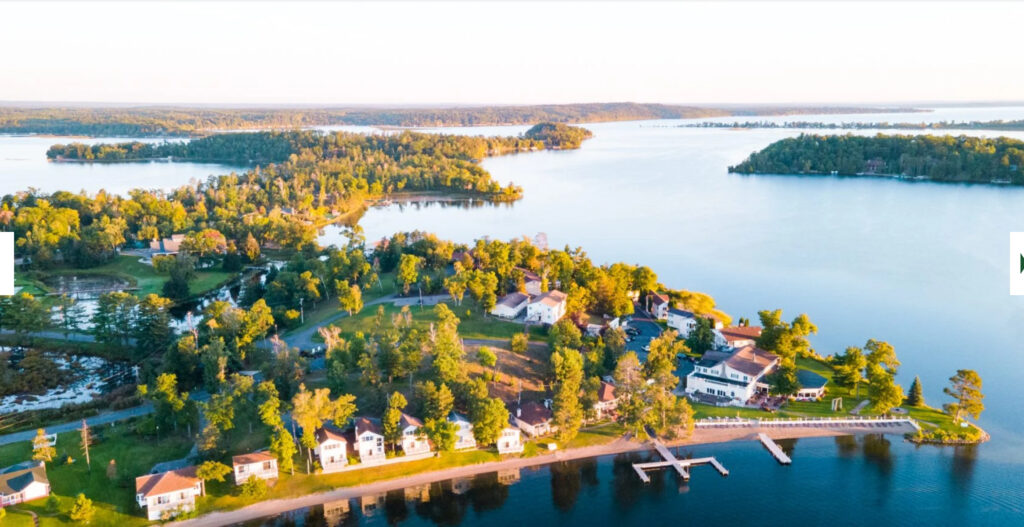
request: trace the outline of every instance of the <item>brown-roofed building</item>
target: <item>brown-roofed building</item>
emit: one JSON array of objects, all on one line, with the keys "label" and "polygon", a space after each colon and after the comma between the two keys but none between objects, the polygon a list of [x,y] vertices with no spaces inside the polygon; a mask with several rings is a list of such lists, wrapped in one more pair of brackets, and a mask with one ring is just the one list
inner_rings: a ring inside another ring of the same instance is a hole
[{"label": "brown-roofed building", "polygon": [[46,497],[50,495],[50,486],[43,461],[29,461],[6,467],[0,471],[0,508]]},{"label": "brown-roofed building", "polygon": [[204,482],[196,476],[196,466],[191,466],[160,473],[136,477],[136,497],[138,505],[146,509],[147,518],[152,521],[171,518],[185,512],[189,512],[195,509],[195,497],[204,495],[205,491]]},{"label": "brown-roofed building", "polygon": [[779,361],[778,356],[751,345],[728,351],[707,351],[686,379],[686,393],[691,394],[698,393],[705,397],[710,396],[726,404],[741,405],[745,403],[757,392],[767,390],[768,386],[762,379],[775,369]]},{"label": "brown-roofed building", "polygon": [[235,456],[232,459],[234,472],[234,477],[236,485],[240,485],[252,477],[269,480],[278,478],[278,465],[277,458],[272,454],[265,451],[251,453]]},{"label": "brown-roofed building", "polygon": [[534,272],[524,268],[515,268],[519,271],[523,273],[524,278],[525,292],[531,296],[539,296],[542,292],[542,277]]},{"label": "brown-roofed building", "polygon": [[520,404],[513,414],[512,418],[517,427],[531,437],[536,437],[551,433],[552,429],[551,422],[553,415],[552,411],[543,404],[532,401]]},{"label": "brown-roofed building", "polygon": [[566,312],[567,295],[561,291],[553,290],[542,294],[532,299],[527,306],[527,320],[533,322],[538,322],[544,324],[552,325],[564,316]]},{"label": "brown-roofed building", "polygon": [[736,349],[755,345],[756,339],[761,335],[762,329],[760,326],[729,326],[716,331],[715,338],[715,343],[718,348],[734,348]]},{"label": "brown-roofed building", "polygon": [[491,310],[491,314],[502,318],[511,319],[517,318],[527,306],[529,298],[526,294],[518,292],[513,292],[502,297]]},{"label": "brown-roofed building", "polygon": [[347,449],[348,441],[342,431],[336,428],[326,425],[316,430],[315,435],[317,446],[314,450],[324,473],[329,473],[338,471],[344,468],[348,464],[347,453]]},{"label": "brown-roofed building", "polygon": [[613,384],[602,381],[598,390],[598,399],[593,407],[597,415],[597,419],[603,419],[613,417],[617,408],[618,398],[615,393],[615,388]]},{"label": "brown-roofed building", "polygon": [[650,293],[648,296],[648,303],[650,312],[657,320],[664,320],[668,318],[668,311],[671,306],[668,295],[660,293]]},{"label": "brown-roofed building", "polygon": [[386,460],[386,454],[384,448],[384,437],[381,432],[379,420],[366,417],[359,417],[354,420],[354,442],[353,447],[360,459],[360,464],[374,464],[382,462]]},{"label": "brown-roofed building", "polygon": [[401,443],[403,452],[407,456],[411,456],[427,454],[431,453],[430,444],[427,438],[421,430],[423,423],[417,418],[402,412],[400,419],[399,427],[402,432],[402,436]]}]

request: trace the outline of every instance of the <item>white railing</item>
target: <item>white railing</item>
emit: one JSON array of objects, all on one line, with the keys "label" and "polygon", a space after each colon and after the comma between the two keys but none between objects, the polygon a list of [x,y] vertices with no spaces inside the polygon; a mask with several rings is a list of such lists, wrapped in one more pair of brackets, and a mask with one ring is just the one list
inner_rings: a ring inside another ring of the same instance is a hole
[{"label": "white railing", "polygon": [[905,417],[858,416],[850,417],[818,417],[796,418],[773,418],[769,419],[747,418],[714,417],[697,420],[694,425],[698,428],[731,428],[754,427],[773,427],[777,428],[792,427],[864,427],[868,428],[875,427],[908,424],[919,430],[919,426],[913,418]]}]

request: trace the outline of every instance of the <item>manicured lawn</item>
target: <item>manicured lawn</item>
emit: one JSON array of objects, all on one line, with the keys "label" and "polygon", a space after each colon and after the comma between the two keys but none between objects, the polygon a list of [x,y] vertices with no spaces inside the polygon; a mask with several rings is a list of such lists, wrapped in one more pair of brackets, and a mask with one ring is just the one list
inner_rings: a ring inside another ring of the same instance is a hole
[{"label": "manicured lawn", "polygon": [[616,440],[625,433],[625,429],[618,423],[606,423],[587,428],[581,429],[577,436],[561,448],[567,449],[578,448],[606,444]]},{"label": "manicured lawn", "polygon": [[[148,524],[137,508],[134,502],[134,478],[148,472],[155,463],[184,457],[192,445],[182,437],[164,437],[159,441],[135,436],[126,424],[120,424],[115,427],[104,426],[95,428],[93,433],[103,433],[103,440],[91,448],[92,469],[90,470],[80,449],[78,432],[59,434],[57,445],[57,458],[47,464],[47,473],[53,493],[60,499],[60,513],[51,516],[45,509],[45,500],[37,500],[17,507],[37,512],[41,525],[72,525],[66,514],[78,493],[83,493],[94,502],[97,512],[92,524],[127,526]],[[0,447],[0,468],[31,459],[31,443],[26,441]],[[115,476],[110,479],[106,473],[111,459],[116,461]],[[2,523],[6,526],[13,516],[9,514]],[[66,464],[69,455],[74,458],[73,464]]]}]

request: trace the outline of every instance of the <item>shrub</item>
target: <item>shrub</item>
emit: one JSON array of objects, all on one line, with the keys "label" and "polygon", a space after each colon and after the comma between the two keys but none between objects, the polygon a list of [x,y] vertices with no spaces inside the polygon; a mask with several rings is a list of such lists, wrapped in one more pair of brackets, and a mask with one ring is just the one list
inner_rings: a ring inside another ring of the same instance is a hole
[{"label": "shrub", "polygon": [[265,496],[268,490],[267,484],[265,480],[258,477],[252,476],[241,485],[241,495],[245,497],[257,499]]}]

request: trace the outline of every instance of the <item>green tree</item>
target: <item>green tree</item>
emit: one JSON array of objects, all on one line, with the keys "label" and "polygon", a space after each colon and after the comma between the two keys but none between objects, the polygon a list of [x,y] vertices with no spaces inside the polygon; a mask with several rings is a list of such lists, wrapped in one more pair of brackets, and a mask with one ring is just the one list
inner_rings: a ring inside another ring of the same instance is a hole
[{"label": "green tree", "polygon": [[96,511],[92,501],[86,497],[83,493],[79,493],[76,498],[69,512],[69,517],[73,522],[80,523],[90,523],[94,517]]},{"label": "green tree", "polygon": [[127,348],[136,331],[138,299],[132,294],[121,291],[115,291],[100,295],[92,318],[93,328],[92,332],[97,341],[106,345]]},{"label": "green tree", "polygon": [[20,342],[25,342],[30,334],[42,331],[47,328],[50,316],[47,308],[37,299],[29,293],[22,292],[13,296],[6,305],[4,311],[4,318],[8,327],[14,331]]},{"label": "green tree", "polygon": [[982,387],[982,379],[975,370],[958,370],[950,379],[951,386],[944,388],[944,393],[953,398],[955,402],[944,405],[944,410],[954,418],[954,422],[959,423],[965,414],[977,419],[984,409],[983,400],[984,396],[981,391]]},{"label": "green tree", "polygon": [[579,351],[571,349],[555,349],[551,356],[551,363],[555,376],[557,385],[552,405],[553,417],[553,424],[558,427],[557,436],[559,441],[568,442],[576,436],[583,420],[583,409],[579,396],[582,384],[583,374],[583,358]]},{"label": "green tree", "polygon": [[146,385],[138,385],[139,395],[151,401],[154,405],[154,413],[158,425],[171,426],[177,429],[178,424],[190,417],[184,412],[189,402],[189,394],[185,392],[178,392],[177,377],[173,374],[163,373],[158,376],[152,388]]},{"label": "green tree", "polygon": [[549,330],[549,347],[554,350],[561,348],[578,349],[582,346],[582,335],[578,327],[568,317],[558,320]]},{"label": "green tree", "polygon": [[477,357],[480,364],[485,368],[489,368],[493,370],[496,368],[498,358],[494,351],[493,351],[487,346],[480,346],[477,351]]},{"label": "green tree", "polygon": [[497,398],[484,397],[475,402],[470,416],[474,438],[479,445],[488,445],[496,443],[505,427],[509,424],[509,413],[504,403]]},{"label": "green tree", "polygon": [[396,278],[403,288],[403,294],[408,295],[412,285],[418,281],[420,268],[422,267],[422,258],[412,254],[402,254],[399,260],[397,271]]},{"label": "green tree", "polygon": [[789,324],[781,320],[782,310],[768,311],[764,310],[758,312],[763,329],[756,342],[758,347],[774,353],[784,358],[792,359],[803,356],[808,356],[811,352],[808,336],[817,333],[817,328],[805,314],[801,314]]},{"label": "green tree", "polygon": [[866,360],[869,365],[879,365],[884,366],[889,375],[896,376],[900,363],[896,356],[893,346],[886,342],[869,339],[864,348],[868,353]]},{"label": "green tree", "polygon": [[859,386],[863,379],[863,372],[868,364],[867,358],[865,357],[861,348],[852,346],[847,348],[844,353],[839,359],[834,380],[843,387],[854,387],[854,397],[859,397]]},{"label": "green tree", "polygon": [[924,406],[924,399],[921,385],[919,377],[915,376],[915,377],[912,383],[908,394],[906,403],[911,406]]},{"label": "green tree", "polygon": [[464,352],[461,340],[458,334],[458,328],[459,320],[445,304],[438,304],[435,308],[439,321],[431,345],[433,356],[432,366],[435,378],[439,383],[453,383],[461,381],[465,377]]},{"label": "green tree", "polygon": [[525,354],[528,348],[528,340],[526,335],[522,333],[514,333],[510,339],[509,348],[513,353],[521,354]]},{"label": "green tree", "polygon": [[687,347],[695,353],[702,355],[714,347],[715,337],[713,325],[713,321],[708,317],[698,316],[695,321],[695,325],[686,338]]},{"label": "green tree", "polygon": [[435,446],[439,452],[450,452],[454,450],[458,425],[445,419],[426,419],[424,423],[423,429],[428,438]]},{"label": "green tree", "polygon": [[620,421],[626,429],[636,437],[642,437],[646,435],[644,428],[647,423],[647,413],[649,409],[643,396],[643,392],[646,386],[640,363],[635,352],[628,351],[619,359],[614,372],[614,377],[616,385],[616,394],[620,399],[618,406]]},{"label": "green tree", "polygon": [[897,407],[904,402],[904,394],[902,388],[896,384],[893,375],[879,364],[871,362],[868,366],[869,397],[876,412],[880,414],[887,414],[893,408]]},{"label": "green tree", "polygon": [[771,393],[783,396],[790,396],[795,394],[800,390],[800,385],[798,381],[796,364],[792,358],[782,358],[776,372],[771,375],[769,381]]},{"label": "green tree", "polygon": [[407,404],[405,397],[399,392],[396,391],[389,396],[382,420],[382,432],[385,438],[392,446],[392,450],[395,450],[402,437],[401,421],[402,413]]},{"label": "green tree", "polygon": [[337,286],[339,303],[341,308],[346,311],[350,317],[355,313],[360,312],[363,307],[362,291],[358,285],[349,285],[347,281],[341,281]]},{"label": "green tree", "polygon": [[174,304],[172,300],[160,297],[154,294],[149,294],[138,303],[134,338],[139,353],[150,353],[156,350],[164,351],[170,347],[174,338],[174,328],[170,311]]},{"label": "green tree", "polygon": [[205,461],[197,467],[196,473],[196,477],[205,481],[214,481],[223,482],[228,474],[232,473],[232,468],[222,463],[214,461]]},{"label": "green tree", "polygon": [[454,397],[451,391],[446,384],[442,383],[438,385],[431,381],[425,381],[417,384],[415,389],[416,397],[420,402],[422,413],[425,418],[439,421],[446,419],[449,414],[452,410],[454,405]]},{"label": "green tree", "polygon": [[336,425],[341,426],[348,421],[357,409],[354,396],[348,394],[340,396],[332,401],[330,397],[330,390],[326,388],[320,388],[311,392],[306,390],[305,385],[302,384],[292,400],[292,418],[302,429],[302,435],[300,441],[307,450],[307,458],[311,457],[309,451],[316,447],[315,432],[328,420],[333,421]]},{"label": "green tree", "polygon": [[47,513],[54,515],[59,512],[60,505],[60,501],[58,497],[54,494],[50,494],[47,499],[45,503],[45,508]]},{"label": "green tree", "polygon": [[56,327],[60,328],[66,341],[71,333],[78,332],[81,328],[86,319],[85,306],[66,294],[62,294],[56,301],[54,308],[55,322]]},{"label": "green tree", "polygon": [[268,491],[267,481],[254,475],[248,478],[241,486],[240,492],[242,496],[253,499],[258,499],[264,497]]}]

